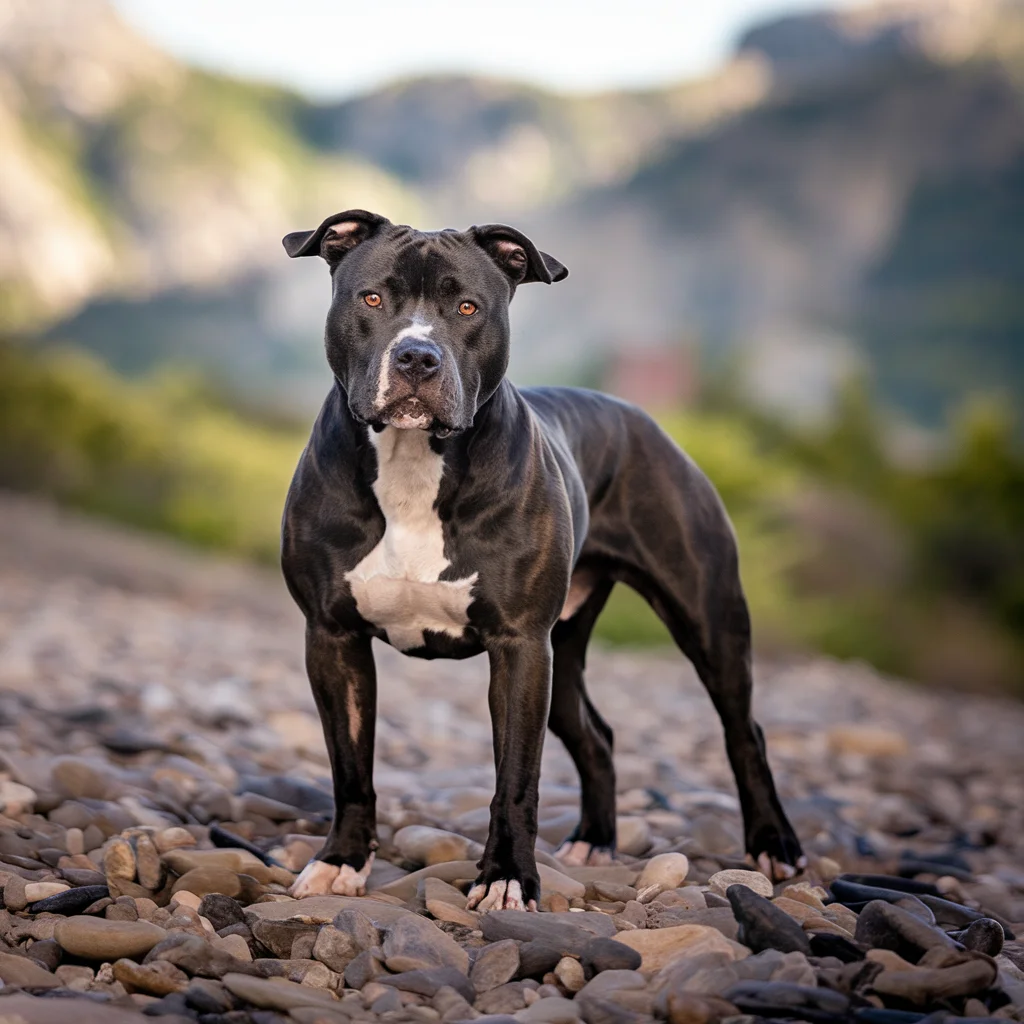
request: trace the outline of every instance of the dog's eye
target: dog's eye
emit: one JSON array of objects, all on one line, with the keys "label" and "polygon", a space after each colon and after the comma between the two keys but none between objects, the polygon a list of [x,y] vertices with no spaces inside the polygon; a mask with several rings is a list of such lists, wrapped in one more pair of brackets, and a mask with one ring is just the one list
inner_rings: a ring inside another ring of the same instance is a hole
[{"label": "dog's eye", "polygon": [[376,293],[370,293],[364,296],[364,302],[369,306],[375,308],[380,306],[382,302],[382,299],[380,295]]},{"label": "dog's eye", "polygon": [[472,316],[477,310],[477,306],[473,303],[469,301],[463,301],[458,308],[459,313],[464,316]]}]

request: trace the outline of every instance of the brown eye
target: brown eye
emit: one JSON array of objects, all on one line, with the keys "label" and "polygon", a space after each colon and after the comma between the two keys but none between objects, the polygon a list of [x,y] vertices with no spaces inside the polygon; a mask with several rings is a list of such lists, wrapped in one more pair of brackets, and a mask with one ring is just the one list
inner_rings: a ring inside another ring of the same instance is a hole
[{"label": "brown eye", "polygon": [[369,306],[375,308],[380,306],[382,302],[381,296],[376,293],[370,293],[364,296],[365,303]]},{"label": "brown eye", "polygon": [[472,316],[477,310],[477,306],[473,303],[469,301],[464,301],[459,305],[458,310],[461,315],[466,316]]}]

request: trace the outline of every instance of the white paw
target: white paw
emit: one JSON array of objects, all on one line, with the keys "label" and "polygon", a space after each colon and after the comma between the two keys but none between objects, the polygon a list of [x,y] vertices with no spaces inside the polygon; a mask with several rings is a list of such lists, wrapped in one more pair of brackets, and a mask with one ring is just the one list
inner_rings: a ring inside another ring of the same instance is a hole
[{"label": "white paw", "polygon": [[483,912],[491,910],[525,910],[536,911],[537,907],[535,899],[525,904],[520,881],[502,879],[491,883],[489,887],[483,884],[476,885],[470,890],[467,900],[467,908]]},{"label": "white paw", "polygon": [[757,864],[760,871],[775,883],[790,880],[806,868],[807,862],[806,857],[801,857],[797,862],[796,866],[790,865],[782,861],[774,860],[767,852],[762,852],[757,859]]},{"label": "white paw", "polygon": [[588,843],[578,841],[574,842],[566,841],[555,852],[554,857],[567,866],[606,866],[613,863],[613,854],[608,848],[594,847]]},{"label": "white paw", "polygon": [[366,882],[372,867],[375,854],[371,853],[362,869],[357,870],[348,865],[336,866],[317,860],[310,860],[290,889],[290,893],[295,899],[315,895],[332,894],[348,896],[361,896],[365,894]]}]

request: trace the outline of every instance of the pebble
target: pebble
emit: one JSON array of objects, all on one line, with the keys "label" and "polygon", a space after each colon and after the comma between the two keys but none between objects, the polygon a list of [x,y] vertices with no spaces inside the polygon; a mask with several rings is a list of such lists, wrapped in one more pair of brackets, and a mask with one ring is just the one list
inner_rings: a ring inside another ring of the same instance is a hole
[{"label": "pebble", "polygon": [[113,921],[91,916],[79,916],[62,919],[56,926],[54,936],[63,950],[75,956],[88,960],[112,961],[122,958],[134,958],[144,955],[166,937],[166,931],[153,923],[142,921]]},{"label": "pebble", "polygon": [[382,946],[386,966],[394,973],[436,967],[451,966],[467,974],[469,963],[468,954],[449,936],[421,918],[409,915],[400,918],[388,928]]},{"label": "pebble", "polygon": [[571,993],[577,993],[585,985],[584,968],[580,961],[572,957],[566,956],[561,958],[555,967],[553,972],[564,989]]},{"label": "pebble", "polygon": [[60,882],[36,882],[26,884],[24,891],[24,897],[28,903],[33,904],[65,892],[69,891],[70,885]]},{"label": "pebble", "polygon": [[188,977],[183,971],[164,961],[142,965],[124,957],[113,964],[113,974],[115,979],[123,984],[129,993],[138,991],[156,996],[162,996],[186,989],[189,983]]},{"label": "pebble", "polygon": [[687,876],[689,869],[689,860],[684,854],[676,852],[670,852],[657,855],[651,858],[645,866],[636,884],[638,890],[653,885],[659,886],[662,890],[675,889],[683,883]]},{"label": "pebble", "polygon": [[3,983],[3,987],[46,988],[58,987],[62,982],[32,958],[0,951],[0,979]]},{"label": "pebble", "polygon": [[642,958],[639,969],[645,973],[652,973],[660,970],[677,958],[694,956],[705,953],[720,952],[735,960],[739,947],[727,939],[716,928],[700,925],[682,925],[672,927],[621,932],[617,937],[618,942],[638,952]]},{"label": "pebble", "polygon": [[645,818],[629,816],[618,818],[616,823],[617,837],[617,849],[620,853],[630,856],[640,857],[650,848],[652,837],[650,826]]},{"label": "pebble", "polygon": [[231,898],[239,896],[242,891],[242,884],[237,873],[229,869],[210,865],[189,870],[175,881],[171,892],[185,891],[200,898],[213,894],[223,895]]},{"label": "pebble", "polygon": [[709,878],[708,883],[712,892],[719,896],[725,897],[729,888],[734,885],[745,886],[761,896],[769,899],[774,896],[774,888],[770,880],[764,875],[759,872],[736,869],[718,871]]},{"label": "pebble", "polygon": [[484,850],[480,844],[455,833],[427,826],[413,825],[400,829],[395,835],[393,841],[402,858],[419,866],[427,866],[452,861],[478,860]]},{"label": "pebble", "polygon": [[221,980],[224,986],[235,996],[263,1008],[286,1012],[299,1007],[317,1007],[324,1008],[337,1006],[337,1000],[330,994],[282,979],[268,980],[247,975],[228,973]]},{"label": "pebble", "polygon": [[520,945],[512,939],[505,939],[487,944],[477,952],[470,973],[470,979],[477,993],[486,992],[506,983],[515,977],[520,967]]}]

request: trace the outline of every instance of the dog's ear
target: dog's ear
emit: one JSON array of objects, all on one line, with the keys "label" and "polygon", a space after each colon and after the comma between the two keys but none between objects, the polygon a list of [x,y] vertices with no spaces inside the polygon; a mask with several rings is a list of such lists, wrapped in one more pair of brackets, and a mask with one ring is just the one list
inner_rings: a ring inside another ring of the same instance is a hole
[{"label": "dog's ear", "polygon": [[343,212],[327,218],[314,230],[291,232],[282,239],[282,243],[289,257],[320,255],[329,263],[333,265],[357,245],[371,237],[383,226],[391,223],[380,215],[357,209]]},{"label": "dog's ear", "polygon": [[513,286],[524,283],[541,282],[548,284],[566,279],[569,270],[555,258],[539,250],[525,234],[509,226],[494,224],[473,227],[469,230],[475,240],[491,257],[498,266],[510,279]]}]

